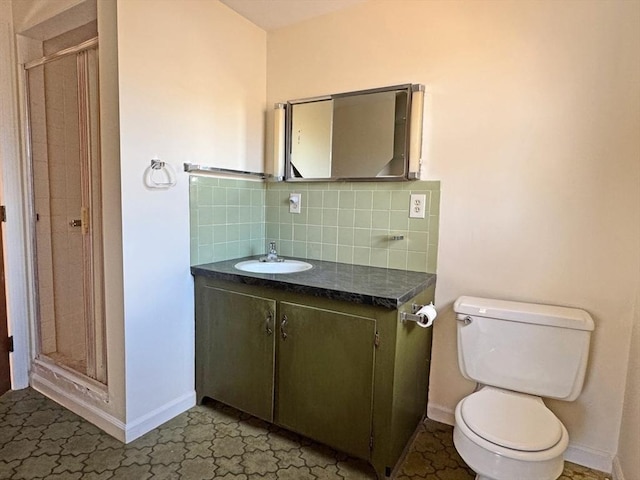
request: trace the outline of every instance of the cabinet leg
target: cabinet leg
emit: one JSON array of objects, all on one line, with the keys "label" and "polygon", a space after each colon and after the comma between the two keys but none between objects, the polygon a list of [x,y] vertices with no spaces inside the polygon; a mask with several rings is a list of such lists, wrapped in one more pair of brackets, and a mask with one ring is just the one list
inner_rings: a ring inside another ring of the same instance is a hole
[{"label": "cabinet leg", "polygon": [[393,474],[392,468],[388,467],[389,466],[383,467],[376,467],[376,466],[372,464],[374,468],[377,480],[390,480],[392,477],[392,472]]}]

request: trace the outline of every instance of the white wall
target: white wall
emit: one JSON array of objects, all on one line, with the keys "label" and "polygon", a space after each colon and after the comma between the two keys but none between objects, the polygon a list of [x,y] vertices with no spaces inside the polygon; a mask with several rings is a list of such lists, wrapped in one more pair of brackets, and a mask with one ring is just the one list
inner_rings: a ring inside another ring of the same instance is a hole
[{"label": "white wall", "polygon": [[426,178],[441,180],[442,193],[436,300],[442,312],[435,331],[429,414],[450,421],[457,401],[473,389],[460,375],[457,368],[455,326],[451,303],[463,294],[581,307],[590,312],[597,323],[584,393],[573,403],[548,402],[570,431],[569,459],[607,471],[617,447],[627,367],[634,298],[640,263],[640,161],[640,111],[637,87],[640,80],[639,2],[490,1],[472,2],[399,0],[392,2],[372,2],[269,33],[267,95],[269,104],[296,98],[410,82],[427,85],[428,118],[423,149]]},{"label": "white wall", "polygon": [[[181,172],[183,162],[262,171],[266,73],[266,33],[219,3],[194,0],[174,1],[119,0],[118,5],[118,49],[122,218],[124,282],[126,381],[126,423],[136,430],[128,435],[129,440],[148,428],[136,428],[146,421],[150,412],[169,411],[174,403],[194,402],[194,322],[193,281],[189,269],[190,261],[188,176]],[[143,174],[155,154],[178,171],[178,185],[168,190],[149,190],[142,184]]]},{"label": "white wall", "polygon": [[4,250],[7,306],[9,334],[14,336],[14,352],[11,356],[11,377],[13,389],[25,388],[28,384],[28,370],[31,356],[28,315],[28,303],[25,223],[22,174],[23,168],[20,159],[19,124],[15,40],[12,18],[12,6],[10,0],[0,0],[0,204],[6,205],[8,222],[2,224],[4,245],[0,245]]}]

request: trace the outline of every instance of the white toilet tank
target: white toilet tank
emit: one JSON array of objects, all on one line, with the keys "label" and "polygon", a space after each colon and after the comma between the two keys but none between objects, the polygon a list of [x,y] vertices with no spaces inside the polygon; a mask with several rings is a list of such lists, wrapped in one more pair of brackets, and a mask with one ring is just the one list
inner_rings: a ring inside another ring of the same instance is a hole
[{"label": "white toilet tank", "polygon": [[457,320],[458,358],[460,370],[465,377],[478,383],[529,394],[569,401],[576,399],[582,390],[589,352],[590,337],[594,327],[593,318],[583,310],[571,308],[462,296],[454,304]]}]

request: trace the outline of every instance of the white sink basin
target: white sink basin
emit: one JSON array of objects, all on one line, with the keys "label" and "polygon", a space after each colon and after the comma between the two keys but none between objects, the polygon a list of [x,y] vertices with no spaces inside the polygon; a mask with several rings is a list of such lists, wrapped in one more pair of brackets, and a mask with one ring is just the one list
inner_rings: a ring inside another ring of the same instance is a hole
[{"label": "white sink basin", "polygon": [[261,262],[258,260],[241,261],[233,266],[237,269],[243,271],[254,273],[283,274],[301,272],[312,268],[312,265],[304,261],[292,260],[286,260],[279,262]]}]

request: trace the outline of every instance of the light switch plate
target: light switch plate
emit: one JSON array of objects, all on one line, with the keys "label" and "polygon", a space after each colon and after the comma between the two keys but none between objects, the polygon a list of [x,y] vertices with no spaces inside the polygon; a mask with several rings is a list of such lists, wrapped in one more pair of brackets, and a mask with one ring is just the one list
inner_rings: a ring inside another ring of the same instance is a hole
[{"label": "light switch plate", "polygon": [[426,194],[410,194],[410,201],[409,218],[425,218],[425,212]]},{"label": "light switch plate", "polygon": [[289,211],[290,213],[299,214],[301,213],[301,194],[299,193],[290,193],[289,200]]}]

